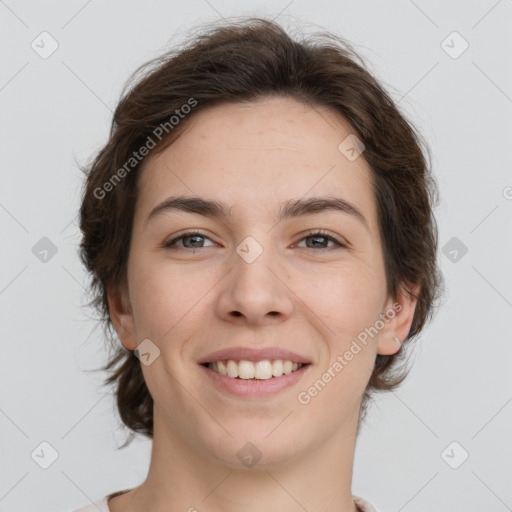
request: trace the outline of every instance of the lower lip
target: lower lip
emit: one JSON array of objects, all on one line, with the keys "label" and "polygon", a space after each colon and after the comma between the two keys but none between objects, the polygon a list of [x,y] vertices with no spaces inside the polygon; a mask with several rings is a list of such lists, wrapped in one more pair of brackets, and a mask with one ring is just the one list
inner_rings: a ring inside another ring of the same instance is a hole
[{"label": "lower lip", "polygon": [[274,377],[265,380],[261,379],[245,379],[233,378],[216,372],[205,366],[199,365],[212,382],[221,390],[235,396],[247,398],[264,398],[273,396],[286,389],[291,387],[299,381],[308,370],[310,364],[308,364],[288,374],[284,374],[279,377]]}]

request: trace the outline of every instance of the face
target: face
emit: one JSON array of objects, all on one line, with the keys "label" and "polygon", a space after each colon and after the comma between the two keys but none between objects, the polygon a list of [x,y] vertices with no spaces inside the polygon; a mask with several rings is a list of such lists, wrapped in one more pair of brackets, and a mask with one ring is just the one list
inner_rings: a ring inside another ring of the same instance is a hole
[{"label": "face", "polygon": [[[134,350],[143,340],[150,340],[148,363],[141,366],[156,407],[154,421],[193,452],[210,460],[241,467],[238,451],[249,441],[261,452],[260,464],[272,464],[301,457],[356,426],[363,393],[371,374],[377,353],[393,354],[409,330],[415,304],[387,297],[384,269],[375,198],[371,188],[370,169],[362,157],[349,159],[338,147],[352,132],[349,125],[334,111],[306,106],[289,98],[269,98],[257,102],[217,106],[194,114],[182,135],[159,155],[147,161],[141,174],[128,263],[128,290],[122,299],[111,294],[111,315],[124,347]],[[200,363],[234,359],[232,366],[246,376],[258,365],[263,376],[269,368],[280,372],[276,359],[308,362],[296,371],[279,377],[243,379],[221,374]],[[196,197],[224,205],[224,216],[192,207],[161,207],[166,200],[178,197]],[[338,201],[339,208],[323,208],[321,201],[311,204],[310,199]],[[270,360],[256,365],[236,364],[240,359]],[[241,347],[241,352],[211,356],[214,352]]]}]

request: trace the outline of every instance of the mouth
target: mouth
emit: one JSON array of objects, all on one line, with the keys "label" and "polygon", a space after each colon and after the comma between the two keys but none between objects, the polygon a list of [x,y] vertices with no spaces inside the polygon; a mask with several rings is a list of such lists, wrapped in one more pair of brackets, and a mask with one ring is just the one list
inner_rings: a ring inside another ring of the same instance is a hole
[{"label": "mouth", "polygon": [[259,361],[235,360],[222,360],[202,363],[203,366],[220,375],[229,377],[238,380],[266,380],[275,379],[293,373],[310,364],[311,363],[300,363],[289,360],[283,360],[279,359],[271,360],[268,359]]}]

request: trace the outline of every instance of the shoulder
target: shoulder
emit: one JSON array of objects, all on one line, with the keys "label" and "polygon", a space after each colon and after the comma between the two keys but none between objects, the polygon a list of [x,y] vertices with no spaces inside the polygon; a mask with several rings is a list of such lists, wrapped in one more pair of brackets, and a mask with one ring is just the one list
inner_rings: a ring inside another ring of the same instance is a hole
[{"label": "shoulder", "polygon": [[109,512],[108,501],[109,496],[106,496],[102,498],[91,504],[75,510],[71,512],[99,512],[97,511],[105,512]]},{"label": "shoulder", "polygon": [[[110,512],[108,505],[108,500],[116,495],[120,494],[124,491],[119,491],[121,492],[108,495],[98,500],[94,503],[73,511],[71,512],[97,512],[98,510],[102,512]],[[353,495],[353,499],[360,512],[378,512],[369,502],[358,496]]]},{"label": "shoulder", "polygon": [[355,504],[360,512],[378,512],[369,502],[359,496],[353,495],[353,499]]},{"label": "shoulder", "polygon": [[71,511],[72,512],[111,512],[108,505],[108,501],[113,498],[120,495],[128,492],[133,489],[122,489],[124,490],[117,491],[109,494],[100,499],[95,502],[78,509]]}]

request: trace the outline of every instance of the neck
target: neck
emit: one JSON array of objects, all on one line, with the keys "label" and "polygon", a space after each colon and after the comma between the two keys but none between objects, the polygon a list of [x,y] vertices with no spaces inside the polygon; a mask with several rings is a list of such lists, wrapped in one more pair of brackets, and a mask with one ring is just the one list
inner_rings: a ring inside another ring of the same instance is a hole
[{"label": "neck", "polygon": [[347,422],[322,444],[303,451],[291,462],[270,464],[263,466],[257,464],[249,468],[240,469],[206,456],[185,440],[166,423],[155,406],[154,417],[154,433],[150,468],[145,482],[128,493],[112,499],[109,503],[110,511],[141,512],[146,509],[155,512],[169,512],[180,511],[197,512],[205,509],[211,512],[258,512],[262,510],[279,510],[283,512],[295,512],[305,510],[322,510],[328,512],[357,512],[351,492],[353,461],[358,422],[358,415],[352,420]]}]

